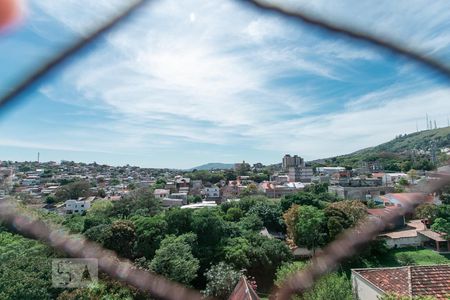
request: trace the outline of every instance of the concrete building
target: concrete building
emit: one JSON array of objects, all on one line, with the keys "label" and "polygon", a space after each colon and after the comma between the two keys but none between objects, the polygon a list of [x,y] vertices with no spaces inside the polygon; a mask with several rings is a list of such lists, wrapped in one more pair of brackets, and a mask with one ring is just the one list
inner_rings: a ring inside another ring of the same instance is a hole
[{"label": "concrete building", "polygon": [[345,167],[317,167],[316,171],[317,171],[318,174],[323,175],[332,175],[336,173],[343,172],[346,170]]},{"label": "concrete building", "polygon": [[309,167],[289,167],[288,169],[288,173],[289,181],[292,182],[311,182],[312,179],[314,174],[313,173],[313,169]]},{"label": "concrete building", "polygon": [[173,199],[177,199],[182,200],[182,204],[184,205],[187,204],[187,198],[188,194],[186,193],[173,193],[167,198]]},{"label": "concrete building", "polygon": [[305,164],[304,159],[296,155],[292,156],[290,154],[286,154],[282,159],[282,168],[284,171],[288,171],[289,168],[293,167],[300,168],[305,167]]},{"label": "concrete building", "polygon": [[213,187],[207,187],[203,188],[202,193],[205,197],[205,198],[210,199],[219,199],[220,197],[220,188],[216,186],[211,186]]},{"label": "concrete building", "polygon": [[169,196],[170,194],[170,190],[166,189],[155,189],[154,192],[154,196],[157,198],[165,198]]},{"label": "concrete building", "polygon": [[366,200],[373,199],[380,196],[385,194],[394,192],[396,188],[388,186],[350,186],[330,185],[328,188],[328,192],[331,193],[340,198],[348,200]]},{"label": "concrete building", "polygon": [[164,198],[162,201],[162,206],[167,208],[172,207],[177,207],[175,206],[181,207],[181,206],[186,203],[183,203],[183,199],[168,198]]},{"label": "concrete building", "polygon": [[382,181],[383,185],[392,185],[397,184],[400,180],[402,178],[408,180],[408,175],[404,173],[384,173],[384,175]]},{"label": "concrete building", "polygon": [[87,200],[67,200],[65,203],[65,213],[68,214],[81,214],[83,213],[90,208],[91,204],[91,201]]}]

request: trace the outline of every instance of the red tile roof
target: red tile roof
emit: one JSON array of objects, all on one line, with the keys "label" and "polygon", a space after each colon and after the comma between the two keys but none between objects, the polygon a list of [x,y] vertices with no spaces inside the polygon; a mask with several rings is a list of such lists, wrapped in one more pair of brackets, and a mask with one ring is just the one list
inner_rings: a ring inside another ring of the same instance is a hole
[{"label": "red tile roof", "polygon": [[246,276],[242,276],[240,280],[236,286],[233,292],[228,299],[229,300],[258,300],[260,299],[249,283],[247,281],[245,277]]},{"label": "red tile roof", "polygon": [[386,293],[393,293],[404,296],[431,296],[440,299],[449,299],[450,293],[450,265],[421,266],[413,266],[393,268],[359,269],[352,271],[362,277]]}]

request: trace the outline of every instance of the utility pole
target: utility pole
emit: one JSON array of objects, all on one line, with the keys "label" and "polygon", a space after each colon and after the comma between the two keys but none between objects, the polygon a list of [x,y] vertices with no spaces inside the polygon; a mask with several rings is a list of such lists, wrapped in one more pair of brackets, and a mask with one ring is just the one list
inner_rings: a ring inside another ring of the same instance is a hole
[{"label": "utility pole", "polygon": [[434,121],[435,129],[437,129],[437,124],[435,119]]}]

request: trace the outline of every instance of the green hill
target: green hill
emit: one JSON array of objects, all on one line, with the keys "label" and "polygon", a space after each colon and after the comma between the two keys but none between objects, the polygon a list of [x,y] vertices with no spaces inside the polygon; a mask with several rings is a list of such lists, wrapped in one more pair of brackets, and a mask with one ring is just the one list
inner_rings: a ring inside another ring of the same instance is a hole
[{"label": "green hill", "polygon": [[435,167],[432,162],[432,153],[434,148],[436,155],[436,162],[438,165],[448,160],[445,154],[440,153],[439,149],[446,147],[450,147],[450,127],[435,129],[401,135],[390,141],[374,147],[366,148],[350,154],[328,158],[311,162],[313,166],[327,165],[338,166],[359,167],[364,163],[370,163],[378,165],[384,169],[390,171],[407,171],[412,168],[422,170],[430,170]]},{"label": "green hill", "polygon": [[209,163],[189,169],[190,170],[195,170],[193,169],[200,170],[218,170],[233,169],[234,165],[235,164],[219,163]]}]

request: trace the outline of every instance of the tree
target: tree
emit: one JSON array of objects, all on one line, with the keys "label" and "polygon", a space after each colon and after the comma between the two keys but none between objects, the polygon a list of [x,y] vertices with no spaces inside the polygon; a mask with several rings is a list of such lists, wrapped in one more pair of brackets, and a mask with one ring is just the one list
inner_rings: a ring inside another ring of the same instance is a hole
[{"label": "tree", "polygon": [[237,223],[241,230],[246,231],[260,231],[264,225],[262,221],[257,215],[251,214],[239,219],[241,220]]},{"label": "tree", "polygon": [[270,203],[266,201],[262,202],[258,202],[257,204],[250,208],[247,214],[254,214],[258,216],[262,220],[264,225],[267,229],[275,231],[280,232],[284,231],[285,229],[282,218],[282,211],[280,206],[274,203]]},{"label": "tree", "polygon": [[403,177],[401,177],[398,182],[399,185],[401,186],[405,186],[409,185],[409,183],[407,179]]},{"label": "tree", "polygon": [[415,213],[415,217],[419,219],[428,219],[432,224],[434,221],[437,217],[439,213],[439,209],[435,204],[431,203],[423,203],[416,208]]},{"label": "tree", "polygon": [[[297,300],[352,300],[353,299],[351,283],[346,277],[345,275],[341,275],[337,273],[332,273],[318,280],[312,288],[301,296],[294,296],[293,299]],[[308,265],[303,262],[292,262],[284,265],[277,270],[275,283],[279,288],[285,279],[297,272],[300,271]]]},{"label": "tree", "polygon": [[167,233],[170,234],[180,235],[186,233],[191,232],[192,230],[193,211],[190,209],[182,209],[178,208],[172,208],[165,211],[164,219],[167,223]]},{"label": "tree", "polygon": [[102,224],[100,225],[94,226],[85,231],[84,234],[87,238],[100,244],[105,245],[105,241],[111,236],[111,225],[107,224]]},{"label": "tree", "polygon": [[235,222],[239,221],[243,216],[243,213],[241,209],[237,207],[232,207],[227,210],[227,215],[226,213],[225,219],[229,221]]},{"label": "tree", "polygon": [[226,245],[223,249],[224,256],[225,260],[237,268],[240,269],[249,268],[251,260],[250,255],[251,250],[252,246],[250,243],[250,241],[243,237],[230,238],[232,239],[227,240]]},{"label": "tree", "polygon": [[97,197],[104,198],[106,197],[106,193],[104,189],[98,189],[97,193]]},{"label": "tree", "polygon": [[76,181],[62,186],[57,189],[55,193],[55,197],[59,200],[57,201],[63,201],[71,199],[77,199],[81,197],[85,197],[89,195],[90,191],[90,186],[89,182],[80,180],[81,181]]},{"label": "tree", "polygon": [[55,204],[57,201],[56,197],[52,195],[48,195],[45,200],[46,203],[49,204]]},{"label": "tree", "polygon": [[202,292],[207,296],[225,300],[229,298],[240,278],[243,275],[241,271],[234,270],[231,266],[221,261],[219,264],[211,266],[211,267],[205,274],[207,281],[206,289]]},{"label": "tree", "polygon": [[345,200],[343,201],[335,202],[328,205],[326,209],[329,209],[327,208],[338,210],[344,213],[346,218],[348,219],[352,227],[362,220],[367,217],[367,208],[361,201],[355,200]]},{"label": "tree", "polygon": [[51,258],[54,257],[51,249],[34,240],[27,239],[21,236],[0,230],[0,299],[30,299],[45,300],[57,298],[59,291],[52,287],[51,274]]},{"label": "tree", "polygon": [[142,215],[155,215],[161,211],[161,201],[155,198],[151,190],[146,188],[142,188],[134,190],[128,194],[122,199],[113,203],[113,207],[110,209],[109,214],[111,216],[126,218],[138,211]]},{"label": "tree", "polygon": [[224,235],[226,225],[223,219],[219,214],[217,210],[202,208],[204,209],[199,209],[193,212],[192,219],[192,231],[197,235],[198,241],[200,245],[217,245]]},{"label": "tree", "polygon": [[436,232],[443,233],[446,239],[447,238],[450,236],[450,222],[448,219],[440,218],[436,218],[432,226],[431,227],[432,230]]},{"label": "tree", "polygon": [[136,241],[135,250],[137,258],[143,256],[149,259],[153,258],[156,251],[160,246],[161,241],[163,240],[165,236],[168,231],[168,224],[162,215],[158,215],[151,217],[137,216],[132,219],[136,228]]},{"label": "tree", "polygon": [[247,274],[255,278],[258,285],[261,289],[272,285],[275,275],[276,270],[283,264],[292,260],[292,255],[287,245],[282,241],[261,236],[258,232],[253,234],[246,236],[252,246],[249,253],[250,264],[247,268]]},{"label": "tree", "polygon": [[413,257],[407,253],[399,253],[397,256],[397,260],[401,265],[406,266],[414,265],[415,263],[415,261]]},{"label": "tree", "polygon": [[150,264],[151,269],[157,273],[184,284],[190,284],[197,276],[197,271],[199,268],[199,260],[192,255],[192,244],[195,243],[196,238],[195,234],[185,234],[180,236],[169,235],[161,242],[161,246],[156,252],[155,256]]},{"label": "tree", "polygon": [[113,223],[110,230],[110,235],[106,236],[104,242],[104,246],[116,252],[121,256],[128,258],[132,257],[134,245],[136,237],[135,226],[131,221],[123,220],[118,220]]},{"label": "tree", "polygon": [[299,206],[298,210],[297,221],[295,224],[293,229],[294,241],[297,245],[301,245],[305,246],[309,249],[314,249],[324,244],[325,238],[325,216],[323,212],[315,207],[306,205],[304,206]]},{"label": "tree", "polygon": [[317,196],[311,193],[307,192],[300,192],[298,193],[284,196],[281,200],[281,205],[283,212],[287,211],[293,204],[302,205],[308,205],[318,207],[322,207],[322,205],[318,199],[317,200]]},{"label": "tree", "polygon": [[410,169],[412,170],[409,170],[407,174],[408,174],[408,175],[411,180],[412,184],[415,184],[415,180],[416,180],[418,176],[417,175],[417,171],[414,169]]},{"label": "tree", "polygon": [[240,196],[244,197],[245,196],[256,195],[258,191],[258,190],[257,186],[253,183],[250,184],[240,192]]}]

